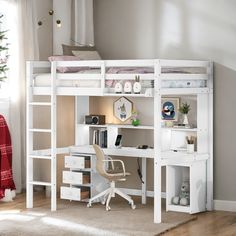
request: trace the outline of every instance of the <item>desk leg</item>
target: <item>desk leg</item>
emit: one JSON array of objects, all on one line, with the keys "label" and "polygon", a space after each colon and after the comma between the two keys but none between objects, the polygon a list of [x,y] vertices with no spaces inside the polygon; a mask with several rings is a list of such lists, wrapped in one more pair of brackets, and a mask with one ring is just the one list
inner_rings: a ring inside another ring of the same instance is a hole
[{"label": "desk leg", "polygon": [[146,180],[146,158],[142,158],[142,178],[144,182],[143,184],[142,182],[142,204],[146,204],[146,185],[147,187]]}]

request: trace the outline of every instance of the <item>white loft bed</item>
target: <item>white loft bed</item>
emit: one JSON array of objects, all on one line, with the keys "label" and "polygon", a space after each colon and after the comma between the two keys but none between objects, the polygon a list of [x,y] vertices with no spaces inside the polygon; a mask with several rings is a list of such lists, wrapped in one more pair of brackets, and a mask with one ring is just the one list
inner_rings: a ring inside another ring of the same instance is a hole
[{"label": "white loft bed", "polygon": [[[174,161],[167,158],[172,155],[162,151],[160,134],[162,129],[161,124],[161,96],[170,95],[196,95],[199,103],[198,107],[203,113],[204,120],[200,119],[198,127],[198,138],[204,137],[202,141],[198,143],[199,148],[197,153],[192,156],[194,159],[201,158],[207,161],[207,200],[206,209],[211,210],[213,199],[213,151],[212,147],[213,139],[213,86],[212,63],[208,61],[174,60],[162,60],[156,59],[152,60],[121,60],[77,61],[65,61],[51,62],[33,61],[27,62],[27,89],[28,93],[27,100],[27,208],[33,208],[33,185],[51,186],[51,209],[56,211],[56,154],[68,152],[68,148],[60,149],[56,148],[56,99],[57,95],[88,96],[117,96],[148,97],[152,97],[154,100],[154,161],[154,222],[161,223],[161,166],[166,165],[169,163],[176,165]],[[33,106],[51,106],[51,129],[38,129],[33,127]],[[51,160],[51,182],[41,182],[33,180],[33,159],[46,159]],[[142,85],[142,90],[140,94],[118,94],[114,93],[114,85],[116,81],[133,80],[139,74]],[[33,132],[47,132],[51,134],[51,150],[33,150]],[[60,73],[56,71],[60,67],[78,67],[81,72],[75,73]],[[51,102],[33,102],[33,95],[51,95]],[[144,93],[148,87],[151,93]],[[183,157],[183,162],[186,163],[186,157]]]}]

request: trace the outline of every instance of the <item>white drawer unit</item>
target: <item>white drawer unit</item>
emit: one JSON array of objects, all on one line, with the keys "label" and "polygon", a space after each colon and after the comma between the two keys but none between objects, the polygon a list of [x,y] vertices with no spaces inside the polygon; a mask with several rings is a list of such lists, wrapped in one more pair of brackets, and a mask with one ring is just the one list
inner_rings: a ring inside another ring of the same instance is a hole
[{"label": "white drawer unit", "polygon": [[61,189],[61,197],[62,199],[73,200],[79,201],[89,198],[89,191],[83,190],[81,188],[71,187],[66,187],[62,186]]},{"label": "white drawer unit", "polygon": [[90,173],[86,174],[82,172],[63,171],[63,183],[78,185],[85,184],[89,184],[90,182]]},{"label": "white drawer unit", "polygon": [[65,167],[68,168],[81,169],[90,168],[90,159],[87,159],[90,157],[80,156],[65,156]]},{"label": "white drawer unit", "polygon": [[66,170],[63,171],[62,176],[62,180],[63,184],[67,184],[67,186],[61,186],[61,198],[63,199],[79,201],[87,201],[91,197],[95,196],[95,195],[109,187],[109,181],[104,180],[104,178],[97,173],[96,168],[96,158],[92,155],[85,154],[74,152],[69,155],[65,157],[65,166]]}]

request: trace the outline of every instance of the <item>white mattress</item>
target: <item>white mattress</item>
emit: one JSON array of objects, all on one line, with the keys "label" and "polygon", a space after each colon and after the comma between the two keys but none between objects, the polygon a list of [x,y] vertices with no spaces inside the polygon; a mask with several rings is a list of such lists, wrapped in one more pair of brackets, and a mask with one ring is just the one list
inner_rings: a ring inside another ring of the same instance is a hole
[{"label": "white mattress", "polygon": [[[97,88],[101,86],[100,81],[96,79],[76,80],[71,80],[57,80],[56,83],[57,86],[66,87],[80,87]],[[207,82],[197,80],[193,81],[181,80],[176,81],[162,81],[162,88],[190,88],[205,87]],[[107,73],[112,73],[116,74],[121,73],[144,73],[153,73],[153,68],[118,68],[114,67],[108,69]],[[168,68],[163,68],[162,73],[180,73],[190,74],[195,73],[197,74],[201,73],[205,74],[204,68],[170,68],[166,67]],[[46,87],[50,86],[51,77],[51,73],[44,73],[35,75],[34,82],[34,86],[42,87]],[[92,68],[86,69],[76,73],[83,74],[94,74],[96,77],[96,74],[100,75],[101,71],[99,70],[101,69]],[[115,81],[115,80],[111,81],[107,80],[106,83],[106,87],[114,87],[114,84],[120,80]],[[142,87],[153,87],[153,85],[147,85],[142,84]],[[150,81],[147,82],[150,83]]]},{"label": "white mattress", "polygon": [[[89,79],[87,80],[79,80],[81,81],[75,80],[57,80],[56,82],[56,86],[67,87],[88,87],[92,88],[96,87],[100,87],[100,81],[98,80]],[[45,73],[41,74],[37,74],[34,79],[34,86],[42,87],[46,87],[50,86],[51,80],[51,74],[49,73]]]}]

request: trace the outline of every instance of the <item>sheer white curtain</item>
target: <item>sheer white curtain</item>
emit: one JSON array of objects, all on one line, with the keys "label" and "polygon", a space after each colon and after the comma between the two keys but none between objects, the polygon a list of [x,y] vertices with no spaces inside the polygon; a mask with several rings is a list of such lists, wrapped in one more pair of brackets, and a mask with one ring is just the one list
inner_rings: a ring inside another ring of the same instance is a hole
[{"label": "sheer white curtain", "polygon": [[73,43],[80,45],[94,45],[94,32],[93,11],[93,0],[72,0],[71,17],[71,39]]},{"label": "sheer white curtain", "polygon": [[10,99],[10,106],[9,117],[10,123],[9,123],[11,134],[13,150],[13,175],[17,192],[21,191],[22,187],[25,187],[25,170],[26,162],[25,123],[26,119],[25,115],[26,81],[25,68],[26,60],[31,60],[38,59],[38,46],[34,18],[34,9],[32,0],[0,0],[1,8],[3,7],[5,16],[7,19],[8,33],[8,37],[10,45],[9,54],[10,54],[9,67],[9,77],[10,89],[9,93]]}]

